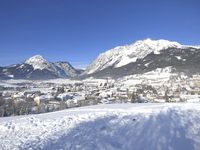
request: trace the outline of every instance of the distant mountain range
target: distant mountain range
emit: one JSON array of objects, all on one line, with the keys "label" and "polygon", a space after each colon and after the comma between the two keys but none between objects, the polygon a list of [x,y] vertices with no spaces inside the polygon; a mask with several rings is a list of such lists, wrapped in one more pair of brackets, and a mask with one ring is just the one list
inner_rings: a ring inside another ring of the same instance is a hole
[{"label": "distant mountain range", "polygon": [[53,63],[48,61],[41,56],[39,55],[35,55],[24,62],[24,63],[13,65],[6,67],[0,67],[0,78],[3,79],[15,78],[16,79],[35,79],[33,80],[40,79],[44,79],[63,78],[75,77],[77,76],[83,72],[83,70],[75,69],[70,63],[66,62],[57,62]]},{"label": "distant mountain range", "polygon": [[129,45],[121,46],[116,47],[101,54],[87,67],[85,71],[74,68],[70,63],[66,62],[57,62],[53,63],[48,61],[39,55],[34,56],[25,61],[24,63],[13,65],[6,67],[0,67],[0,79],[6,79],[10,78],[21,79],[42,79],[65,78],[78,77],[82,78],[91,77],[95,77],[99,78],[106,77],[110,77],[117,78],[129,75],[140,74],[155,70],[161,68],[171,67],[172,72],[182,72],[189,75],[200,73],[200,46],[196,46],[182,45],[176,42],[169,41],[165,40],[158,40],[144,39],[146,40],[141,40]]},{"label": "distant mountain range", "polygon": [[121,77],[128,75],[139,74],[145,73],[159,68],[163,68],[171,66],[173,72],[182,72],[189,75],[192,74],[200,73],[200,46],[194,46],[182,45],[176,42],[169,41],[165,40],[158,40],[144,39],[146,40],[141,40],[129,45],[121,46],[115,48],[107,51],[99,55],[87,68],[83,74],[83,76],[87,77],[91,76],[96,77],[112,77],[116,78]]}]

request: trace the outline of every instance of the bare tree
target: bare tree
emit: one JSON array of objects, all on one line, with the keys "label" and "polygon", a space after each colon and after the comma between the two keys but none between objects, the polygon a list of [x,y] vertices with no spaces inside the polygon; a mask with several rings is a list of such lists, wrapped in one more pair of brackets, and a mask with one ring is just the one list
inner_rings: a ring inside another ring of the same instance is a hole
[{"label": "bare tree", "polygon": [[131,103],[135,103],[137,99],[137,95],[134,91],[131,95]]},{"label": "bare tree", "polygon": [[169,92],[168,87],[167,90],[165,92],[165,102],[169,102],[169,94],[168,96]]}]

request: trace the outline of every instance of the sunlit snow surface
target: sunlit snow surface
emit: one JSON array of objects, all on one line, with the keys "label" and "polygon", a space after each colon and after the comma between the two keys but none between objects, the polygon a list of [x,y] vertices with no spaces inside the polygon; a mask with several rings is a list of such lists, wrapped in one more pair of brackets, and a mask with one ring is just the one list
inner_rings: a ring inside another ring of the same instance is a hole
[{"label": "sunlit snow surface", "polygon": [[32,65],[35,70],[37,69],[41,70],[47,68],[48,69],[52,67],[53,66],[49,63],[48,62],[48,61],[43,58],[43,57],[39,55],[36,55],[25,61],[26,64]]},{"label": "sunlit snow surface", "polygon": [[56,112],[38,115],[20,116],[16,117],[0,118],[0,150],[21,149],[43,149],[47,150],[51,149],[54,150],[59,149],[74,150],[81,149],[93,150],[97,149],[104,150],[115,150],[119,149],[128,150],[160,150],[185,150],[200,149],[200,104],[110,104],[106,105],[101,105],[72,109]]},{"label": "sunlit snow surface", "polygon": [[143,58],[152,52],[154,52],[154,54],[159,54],[161,50],[168,49],[166,48],[173,47],[183,47],[183,45],[179,44],[180,43],[164,40],[158,40],[144,39],[146,40],[137,41],[134,43],[130,45],[123,46],[119,46],[113,49],[106,51],[106,52],[99,55],[96,60],[91,63],[86,70],[86,73],[89,74],[102,70],[110,66],[113,66],[113,64],[115,68],[120,67],[121,67],[137,60]]},{"label": "sunlit snow surface", "polygon": [[[160,54],[160,52],[168,48],[189,48],[187,47],[194,48],[200,48],[199,46],[182,45],[178,43],[173,41],[163,40],[164,39],[157,40],[153,40],[148,38],[148,39],[136,41],[135,43],[128,45],[115,47],[115,48],[108,50],[105,52],[99,55],[87,68],[85,72],[85,74],[91,74],[104,69],[112,66],[112,67],[116,68],[124,66],[130,63],[138,61],[136,60],[138,59],[142,59],[152,52],[155,54]],[[177,59],[181,59],[179,56]]]}]

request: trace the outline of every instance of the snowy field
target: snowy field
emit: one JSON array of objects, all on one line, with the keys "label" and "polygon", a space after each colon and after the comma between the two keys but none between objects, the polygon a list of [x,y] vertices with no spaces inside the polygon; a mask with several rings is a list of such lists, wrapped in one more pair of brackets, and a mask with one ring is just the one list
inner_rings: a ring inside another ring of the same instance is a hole
[{"label": "snowy field", "polygon": [[200,150],[200,104],[195,103],[183,104],[175,104],[114,104],[91,106],[66,110],[44,114],[35,115],[0,118],[0,150],[6,150],[31,149],[36,150],[40,149],[47,150],[55,150],[59,149],[74,150],[134,150]]}]

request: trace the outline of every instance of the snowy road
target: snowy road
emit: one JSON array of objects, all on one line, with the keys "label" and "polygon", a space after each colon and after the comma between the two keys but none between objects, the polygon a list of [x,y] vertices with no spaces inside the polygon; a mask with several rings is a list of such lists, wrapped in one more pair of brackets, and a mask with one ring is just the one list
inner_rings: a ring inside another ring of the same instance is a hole
[{"label": "snowy road", "polygon": [[92,106],[66,110],[62,111],[38,115],[20,116],[16,117],[0,118],[0,150],[23,149],[35,149],[54,150],[58,149],[75,150],[122,150],[188,150],[200,150],[200,104],[194,103],[185,104],[113,104]]}]

